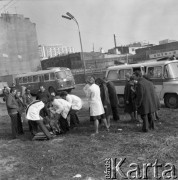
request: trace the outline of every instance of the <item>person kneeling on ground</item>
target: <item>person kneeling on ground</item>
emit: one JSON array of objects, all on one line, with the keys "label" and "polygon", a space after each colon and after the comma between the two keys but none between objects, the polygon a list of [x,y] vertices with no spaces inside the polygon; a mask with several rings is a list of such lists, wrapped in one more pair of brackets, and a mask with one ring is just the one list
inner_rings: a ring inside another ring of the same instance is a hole
[{"label": "person kneeling on ground", "polygon": [[51,107],[49,108],[50,112],[54,114],[58,114],[60,115],[58,121],[60,126],[61,132],[62,133],[67,133],[65,132],[69,131],[69,125],[67,120],[67,116],[68,116],[72,106],[71,103],[70,103],[67,101],[63,99],[56,99],[55,97],[51,97],[51,103],[53,107]]},{"label": "person kneeling on ground", "polygon": [[52,136],[44,124],[43,119],[40,115],[40,111],[45,107],[45,104],[41,101],[37,100],[35,101],[30,104],[26,110],[26,119],[28,120],[29,128],[33,136],[35,136],[38,132],[38,125],[40,128],[43,132],[48,140],[52,139]]},{"label": "person kneeling on ground", "polygon": [[70,115],[70,127],[73,128],[79,124],[79,119],[76,113],[82,108],[82,101],[79,97],[75,95],[69,94],[65,91],[64,91],[60,93],[60,97],[65,100],[69,102],[70,104],[71,102],[72,107],[69,113]]}]

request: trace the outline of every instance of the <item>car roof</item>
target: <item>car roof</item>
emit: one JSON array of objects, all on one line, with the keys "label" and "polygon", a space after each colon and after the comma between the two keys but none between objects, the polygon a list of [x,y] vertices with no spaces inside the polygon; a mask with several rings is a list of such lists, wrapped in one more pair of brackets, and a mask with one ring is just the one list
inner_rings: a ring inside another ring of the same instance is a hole
[{"label": "car roof", "polygon": [[178,62],[178,60],[174,60],[170,61],[170,60],[163,61],[159,60],[161,61],[157,60],[151,60],[149,61],[144,62],[140,63],[132,64],[127,64],[114,66],[108,67],[108,70],[120,69],[127,68],[125,69],[129,68],[127,69],[134,67],[140,67],[149,66],[147,65],[151,66],[154,65],[152,66],[159,65],[157,66],[162,65],[160,66],[174,62]]},{"label": "car roof", "polygon": [[52,68],[54,67],[50,68],[49,70],[42,70],[34,72],[30,72],[16,75],[16,78],[20,77],[33,76],[37,75],[50,73],[55,72],[61,71],[64,70],[71,70],[69,68],[61,67],[63,68],[59,67],[61,68],[56,67]]}]

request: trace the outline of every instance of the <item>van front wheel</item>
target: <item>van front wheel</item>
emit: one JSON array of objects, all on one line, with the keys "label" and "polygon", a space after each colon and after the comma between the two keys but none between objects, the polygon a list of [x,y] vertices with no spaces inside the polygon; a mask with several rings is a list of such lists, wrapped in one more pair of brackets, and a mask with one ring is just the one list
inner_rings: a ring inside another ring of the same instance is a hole
[{"label": "van front wheel", "polygon": [[178,95],[174,94],[167,94],[164,99],[164,103],[167,108],[173,108],[174,109],[178,108]]}]

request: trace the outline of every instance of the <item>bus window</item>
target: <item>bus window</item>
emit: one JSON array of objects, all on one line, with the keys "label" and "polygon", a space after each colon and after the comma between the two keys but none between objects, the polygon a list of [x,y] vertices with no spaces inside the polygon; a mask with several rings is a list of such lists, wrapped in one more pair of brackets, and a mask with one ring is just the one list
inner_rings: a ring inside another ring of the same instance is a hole
[{"label": "bus window", "polygon": [[38,76],[36,75],[37,76],[33,76],[33,82],[38,82],[39,80],[38,81]]},{"label": "bus window", "polygon": [[44,81],[44,77],[45,76],[41,75],[39,77],[40,82],[43,82]]},{"label": "bus window", "polygon": [[63,71],[59,71],[55,73],[57,79],[62,79],[66,78],[66,73]]},{"label": "bus window", "polygon": [[149,78],[161,78],[162,76],[162,67],[161,66],[157,66],[155,67],[148,67],[148,73],[147,74]]},{"label": "bus window", "polygon": [[44,74],[44,80],[47,81],[49,80],[49,74]]},{"label": "bus window", "polygon": [[55,80],[55,74],[54,73],[50,73],[50,80]]},{"label": "bus window", "polygon": [[70,70],[66,70],[65,72],[67,76],[72,77],[72,74]]},{"label": "bus window", "polygon": [[32,76],[29,76],[28,78],[28,82],[32,82]]},{"label": "bus window", "polygon": [[27,83],[27,77],[23,77],[23,83]]},{"label": "bus window", "polygon": [[114,80],[118,79],[118,70],[110,70],[108,73],[107,79],[108,78],[110,80]]},{"label": "bus window", "polygon": [[19,84],[23,83],[23,78],[19,78]]}]

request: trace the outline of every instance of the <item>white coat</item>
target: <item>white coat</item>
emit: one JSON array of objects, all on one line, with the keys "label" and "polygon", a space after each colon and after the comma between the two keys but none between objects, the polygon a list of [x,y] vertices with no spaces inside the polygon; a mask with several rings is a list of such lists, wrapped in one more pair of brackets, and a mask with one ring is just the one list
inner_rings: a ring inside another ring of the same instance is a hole
[{"label": "white coat", "polygon": [[66,100],[70,103],[72,104],[72,109],[76,110],[80,110],[82,107],[82,101],[78,96],[69,94],[66,96]]},{"label": "white coat", "polygon": [[45,104],[41,101],[34,101],[36,102],[32,102],[27,108],[26,113],[26,119],[29,120],[35,121],[44,119],[39,115],[42,108],[44,108]]},{"label": "white coat", "polygon": [[55,110],[55,113],[60,114],[61,114],[64,119],[66,119],[69,112],[72,106],[71,103],[70,103],[67,101],[63,99],[54,99],[52,103],[53,106]]},{"label": "white coat", "polygon": [[88,89],[88,96],[90,111],[90,116],[98,116],[104,114],[104,108],[101,100],[100,93],[100,89],[98,85],[94,84],[92,84]]}]

